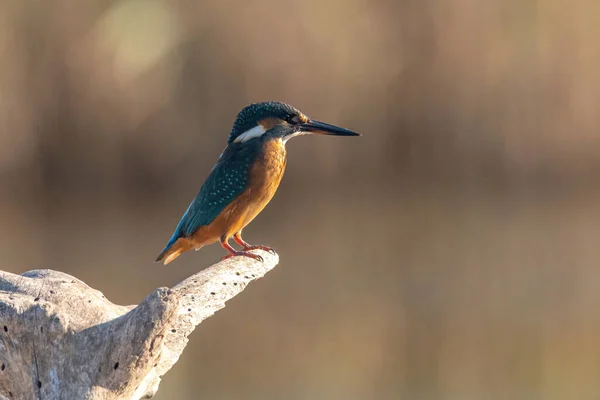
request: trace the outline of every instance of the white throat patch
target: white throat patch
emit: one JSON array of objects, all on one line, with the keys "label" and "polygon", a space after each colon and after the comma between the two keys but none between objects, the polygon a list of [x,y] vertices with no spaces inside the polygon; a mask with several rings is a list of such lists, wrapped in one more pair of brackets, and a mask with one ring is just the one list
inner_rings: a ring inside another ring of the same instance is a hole
[{"label": "white throat patch", "polygon": [[237,137],[234,141],[234,143],[242,143],[254,138],[262,136],[266,131],[262,125],[258,124],[258,125],[248,130]]},{"label": "white throat patch", "polygon": [[302,131],[297,131],[293,133],[283,137],[282,140],[282,141],[284,144],[290,139],[297,136],[310,134],[310,132]]}]

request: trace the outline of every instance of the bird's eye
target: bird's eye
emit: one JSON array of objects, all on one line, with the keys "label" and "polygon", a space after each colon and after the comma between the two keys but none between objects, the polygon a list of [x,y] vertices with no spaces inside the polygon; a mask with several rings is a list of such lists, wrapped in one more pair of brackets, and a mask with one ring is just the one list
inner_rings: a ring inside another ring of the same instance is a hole
[{"label": "bird's eye", "polygon": [[296,125],[297,124],[300,122],[300,119],[298,115],[292,115],[294,116],[289,116],[286,120],[288,123]]}]

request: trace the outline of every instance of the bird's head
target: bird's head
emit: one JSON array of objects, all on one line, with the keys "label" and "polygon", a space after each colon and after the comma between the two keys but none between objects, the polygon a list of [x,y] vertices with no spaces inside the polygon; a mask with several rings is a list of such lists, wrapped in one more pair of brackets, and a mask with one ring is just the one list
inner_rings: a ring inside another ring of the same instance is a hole
[{"label": "bird's head", "polygon": [[229,136],[228,144],[237,143],[244,143],[250,140],[261,137],[264,135],[282,139],[284,143],[292,137],[305,134],[315,134],[345,136],[360,136],[359,134],[349,130],[322,122],[312,120],[304,114],[295,108],[287,104],[278,102],[262,102],[249,105],[242,109],[238,115]]}]

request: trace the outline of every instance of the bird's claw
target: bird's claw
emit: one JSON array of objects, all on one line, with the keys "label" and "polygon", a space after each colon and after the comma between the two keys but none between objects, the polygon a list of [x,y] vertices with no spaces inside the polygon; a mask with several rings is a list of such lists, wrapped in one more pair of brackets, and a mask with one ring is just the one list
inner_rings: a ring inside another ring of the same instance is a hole
[{"label": "bird's claw", "polygon": [[270,253],[274,255],[276,254],[274,250],[271,248],[267,246],[259,245],[252,245],[254,246],[249,246],[244,248],[243,250],[245,251],[256,250],[262,250]]},{"label": "bird's claw", "polygon": [[245,251],[237,251],[233,253],[231,253],[221,258],[221,262],[232,257],[237,256],[242,256],[254,259],[260,262],[264,262],[264,259],[259,255],[255,254]]}]

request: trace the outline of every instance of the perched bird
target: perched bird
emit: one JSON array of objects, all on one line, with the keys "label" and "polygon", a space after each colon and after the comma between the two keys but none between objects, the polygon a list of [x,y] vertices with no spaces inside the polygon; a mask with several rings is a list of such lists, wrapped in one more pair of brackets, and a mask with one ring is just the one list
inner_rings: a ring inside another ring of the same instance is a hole
[{"label": "perched bird", "polygon": [[[196,197],[190,204],[166,246],[157,258],[157,262],[164,261],[165,266],[183,253],[192,249],[198,250],[204,246],[219,241],[222,247],[230,253],[221,260],[234,256],[244,256],[263,261],[261,256],[248,252],[256,248],[272,252],[268,246],[252,246],[242,239],[242,231],[264,208],[273,197],[283,176],[286,165],[286,142],[293,137],[306,134],[317,134],[343,136],[359,136],[358,133],[332,125],[312,120],[294,107],[280,102],[262,102],[249,105],[240,111],[230,132],[227,145]],[[235,250],[228,242],[231,237],[242,247],[242,251]]]}]

